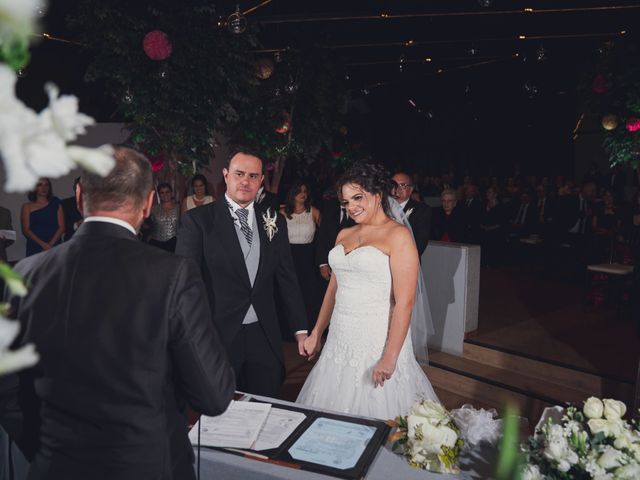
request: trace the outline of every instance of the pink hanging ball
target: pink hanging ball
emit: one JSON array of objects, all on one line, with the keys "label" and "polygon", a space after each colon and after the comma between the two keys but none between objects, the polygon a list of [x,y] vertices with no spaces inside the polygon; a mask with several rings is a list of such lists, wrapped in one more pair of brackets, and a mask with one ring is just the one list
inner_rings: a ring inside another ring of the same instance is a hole
[{"label": "pink hanging ball", "polygon": [[159,30],[155,30],[146,34],[143,41],[143,48],[145,53],[150,59],[158,61],[160,60],[164,60],[170,56],[172,51],[172,46],[166,34]]}]

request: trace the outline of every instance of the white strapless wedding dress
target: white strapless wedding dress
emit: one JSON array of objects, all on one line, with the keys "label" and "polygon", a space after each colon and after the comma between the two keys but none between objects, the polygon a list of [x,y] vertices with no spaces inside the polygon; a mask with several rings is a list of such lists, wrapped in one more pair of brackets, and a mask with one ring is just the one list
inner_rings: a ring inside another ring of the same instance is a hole
[{"label": "white strapless wedding dress", "polygon": [[297,399],[299,403],[324,409],[382,419],[392,419],[400,415],[405,415],[414,402],[424,399],[438,400],[428,379],[415,358],[409,332],[402,347],[393,376],[381,387],[375,387],[372,378],[372,370],[382,355],[387,338],[392,306],[392,280],[388,256],[373,246],[362,246],[346,254],[342,246],[338,245],[329,252],[329,262],[337,281],[337,291],[327,339],[318,361],[309,375]]}]

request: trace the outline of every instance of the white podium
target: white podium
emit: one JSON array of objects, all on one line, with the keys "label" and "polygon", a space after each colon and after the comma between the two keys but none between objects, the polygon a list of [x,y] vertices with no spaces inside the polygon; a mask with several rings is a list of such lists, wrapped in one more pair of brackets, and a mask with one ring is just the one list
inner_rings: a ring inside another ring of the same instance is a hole
[{"label": "white podium", "polygon": [[429,340],[429,349],[462,356],[465,333],[477,330],[480,275],[480,247],[476,245],[430,241],[422,257],[422,267],[434,325],[435,333]]}]

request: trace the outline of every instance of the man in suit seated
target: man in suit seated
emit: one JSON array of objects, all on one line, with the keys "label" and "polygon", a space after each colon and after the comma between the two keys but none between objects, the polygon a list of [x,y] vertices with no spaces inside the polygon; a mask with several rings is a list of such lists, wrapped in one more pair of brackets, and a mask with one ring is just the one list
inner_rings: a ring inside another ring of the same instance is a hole
[{"label": "man in suit seated", "polygon": [[193,450],[187,436],[186,402],[205,415],[218,415],[227,408],[235,388],[233,371],[213,324],[207,303],[205,289],[195,262],[149,246],[137,240],[136,233],[153,206],[154,196],[151,167],[147,159],[132,149],[116,147],[114,169],[104,178],[84,171],[77,192],[78,205],[85,219],[72,239],[51,250],[22,260],[15,268],[31,286],[29,294],[12,305],[24,333],[20,343],[34,342],[41,359],[37,366],[20,374],[20,398],[23,403],[26,453],[33,457],[29,479],[81,480],[195,479]]},{"label": "man in suit seated", "polygon": [[431,231],[431,239],[434,240],[461,243],[467,242],[467,224],[465,212],[462,207],[458,206],[456,191],[452,189],[446,189],[441,193],[442,206],[434,209]]},{"label": "man in suit seated", "polygon": [[392,191],[392,196],[399,202],[409,221],[420,257],[421,257],[428,244],[431,218],[431,208],[424,203],[415,201],[411,198],[414,188],[410,176],[403,172],[399,172],[392,176],[395,185]]},{"label": "man in suit seated", "polygon": [[527,190],[523,190],[520,195],[520,200],[514,204],[510,217],[510,227],[509,236],[518,239],[526,237],[532,233],[535,228],[536,222],[538,215],[536,207],[532,200],[530,192]]}]

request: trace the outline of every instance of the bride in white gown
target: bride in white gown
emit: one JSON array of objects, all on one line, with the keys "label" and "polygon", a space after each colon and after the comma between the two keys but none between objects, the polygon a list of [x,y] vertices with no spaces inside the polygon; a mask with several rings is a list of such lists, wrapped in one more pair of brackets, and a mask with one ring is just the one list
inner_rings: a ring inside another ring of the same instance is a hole
[{"label": "bride in white gown", "polygon": [[348,170],[338,184],[345,207],[356,225],[340,232],[328,258],[332,274],[316,325],[305,343],[305,350],[311,359],[319,352],[323,331],[332,323],[320,358],[308,377],[296,402],[320,408],[382,419],[392,419],[399,415],[404,415],[415,401],[425,399],[437,400],[434,390],[415,358],[411,340],[410,326],[420,265],[417,250],[410,230],[391,218],[388,204],[389,176],[383,169],[374,165],[356,165]]}]

